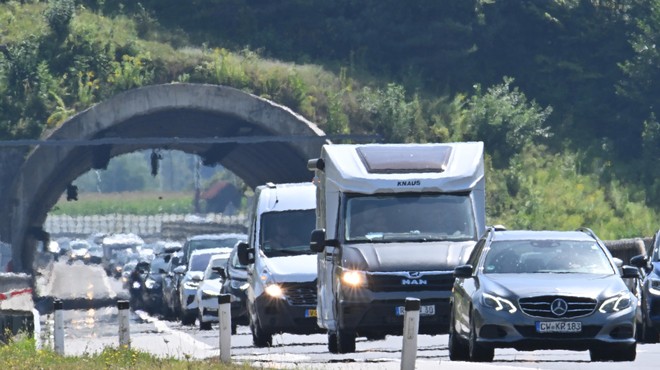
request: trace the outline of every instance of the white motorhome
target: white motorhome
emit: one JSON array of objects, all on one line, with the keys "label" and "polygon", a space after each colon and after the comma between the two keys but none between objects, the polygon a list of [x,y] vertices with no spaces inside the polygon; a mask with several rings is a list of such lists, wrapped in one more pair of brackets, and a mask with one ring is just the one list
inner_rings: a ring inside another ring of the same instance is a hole
[{"label": "white motorhome", "polygon": [[442,334],[448,331],[449,309],[454,267],[465,262],[479,237],[485,232],[485,180],[482,142],[433,144],[407,144],[323,145],[320,158],[308,161],[308,169],[315,171],[318,184],[317,205],[317,229],[312,233],[310,247],[317,255],[318,276],[318,325],[328,331],[328,349],[334,353],[354,352],[357,335],[377,340],[387,335],[402,335],[405,298],[411,297],[421,299],[419,332],[425,334]]},{"label": "white motorhome", "polygon": [[317,276],[316,255],[309,250],[310,235],[315,226],[316,188],[312,182],[307,183],[273,184],[262,185],[255,189],[255,199],[251,212],[247,243],[238,243],[237,253],[242,264],[247,265],[247,303],[249,322],[254,345],[258,347],[272,346],[272,335],[278,333],[308,334],[322,332],[316,321],[316,280]]}]

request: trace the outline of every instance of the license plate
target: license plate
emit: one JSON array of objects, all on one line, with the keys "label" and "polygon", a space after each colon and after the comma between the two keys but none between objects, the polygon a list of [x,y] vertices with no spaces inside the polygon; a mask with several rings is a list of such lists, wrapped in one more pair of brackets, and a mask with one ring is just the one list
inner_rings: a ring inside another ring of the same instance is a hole
[{"label": "license plate", "polygon": [[540,333],[576,333],[581,332],[582,327],[581,322],[572,322],[556,321],[551,322],[536,322],[536,331]]},{"label": "license plate", "polygon": [[315,309],[307,309],[305,312],[305,317],[317,317],[317,310]]},{"label": "license plate", "polygon": [[[421,305],[420,308],[419,313],[420,311],[420,316],[428,316],[435,315],[435,305]],[[405,306],[397,306],[395,310],[396,315],[399,316],[403,316],[405,313]]]}]

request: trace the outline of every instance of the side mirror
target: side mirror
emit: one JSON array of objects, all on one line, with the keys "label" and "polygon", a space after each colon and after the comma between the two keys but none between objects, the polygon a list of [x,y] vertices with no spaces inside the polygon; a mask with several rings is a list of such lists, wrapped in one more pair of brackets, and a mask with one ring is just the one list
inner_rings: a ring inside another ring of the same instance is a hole
[{"label": "side mirror", "polygon": [[617,268],[621,268],[623,266],[623,262],[620,258],[614,257],[613,260],[615,264],[615,265]]},{"label": "side mirror", "polygon": [[640,276],[639,271],[637,267],[629,266],[623,266],[622,269],[622,278],[631,278],[636,279],[640,278]]},{"label": "side mirror", "polygon": [[180,275],[185,274],[187,267],[183,265],[179,265],[181,266],[177,266],[173,271],[175,274],[179,274]]},{"label": "side mirror", "polygon": [[237,254],[239,261],[242,265],[247,265],[253,263],[255,258],[254,255],[254,249],[249,246],[246,242],[240,242],[237,246]]},{"label": "side mirror", "polygon": [[168,272],[164,269],[162,268],[158,268],[160,269],[158,270],[160,274],[165,274]]},{"label": "side mirror", "polygon": [[217,266],[219,267],[213,267],[213,270],[218,273],[223,280],[226,280],[226,277],[225,268],[221,266]]},{"label": "side mirror", "polygon": [[198,275],[195,275],[191,277],[191,280],[197,282],[199,282],[203,280],[203,277]]},{"label": "side mirror", "polygon": [[472,265],[463,265],[455,267],[453,274],[455,278],[471,278],[474,270]]},{"label": "side mirror", "polygon": [[325,247],[325,242],[326,234],[325,229],[316,229],[312,231],[310,241],[310,250],[314,252],[319,253],[323,251]]},{"label": "side mirror", "polygon": [[633,266],[640,268],[647,268],[648,264],[648,260],[647,256],[643,255],[639,255],[632,257],[630,260],[630,264]]}]

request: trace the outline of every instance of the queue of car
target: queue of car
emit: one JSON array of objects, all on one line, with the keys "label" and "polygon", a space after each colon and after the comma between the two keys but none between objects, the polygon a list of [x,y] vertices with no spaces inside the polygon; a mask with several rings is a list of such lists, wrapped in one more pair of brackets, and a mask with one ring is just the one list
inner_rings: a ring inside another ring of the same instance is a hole
[{"label": "queue of car", "polygon": [[655,235],[649,256],[634,257],[628,266],[612,254],[592,230],[584,228],[571,231],[547,230],[509,230],[485,225],[485,181],[482,143],[451,143],[447,144],[409,144],[324,145],[321,157],[308,162],[309,169],[315,171],[314,182],[295,184],[265,184],[256,188],[247,234],[196,235],[186,240],[181,248],[168,251],[166,258],[155,253],[148,272],[141,271],[139,262],[116,269],[138,271],[143,291],[160,287],[158,301],[143,295],[142,302],[152,302],[150,309],[188,325],[198,322],[200,330],[209,330],[218,320],[218,295],[231,295],[232,332],[236,333],[236,325],[249,325],[255,347],[271,346],[274,333],[310,334],[327,332],[330,353],[355,352],[357,336],[376,341],[388,335],[400,335],[403,327],[405,297],[420,298],[420,334],[449,334],[449,357],[455,361],[492,362],[497,348],[513,348],[518,350],[559,349],[589,351],[591,361],[634,361],[638,342],[658,342],[660,329],[660,231]]}]

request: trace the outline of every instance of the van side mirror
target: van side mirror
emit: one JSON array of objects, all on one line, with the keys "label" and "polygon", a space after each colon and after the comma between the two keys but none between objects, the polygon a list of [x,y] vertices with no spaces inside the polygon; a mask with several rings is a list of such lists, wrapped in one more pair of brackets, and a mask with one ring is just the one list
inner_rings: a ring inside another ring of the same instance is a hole
[{"label": "van side mirror", "polygon": [[640,268],[646,269],[648,266],[648,258],[644,255],[639,255],[632,257],[630,260],[630,264],[633,266]]},{"label": "van side mirror", "polygon": [[319,253],[323,251],[325,247],[325,242],[326,234],[325,229],[316,229],[311,232],[310,246],[310,250],[314,252]]},{"label": "van side mirror", "polygon": [[254,263],[255,259],[254,254],[254,249],[249,246],[246,242],[240,242],[237,246],[237,254],[239,261],[242,265],[246,265]]}]

